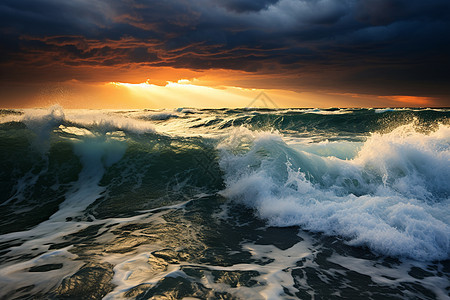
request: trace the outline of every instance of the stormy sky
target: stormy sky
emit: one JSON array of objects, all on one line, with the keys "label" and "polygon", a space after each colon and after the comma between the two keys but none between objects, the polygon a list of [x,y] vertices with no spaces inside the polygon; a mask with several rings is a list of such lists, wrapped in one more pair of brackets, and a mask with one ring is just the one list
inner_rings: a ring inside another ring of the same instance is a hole
[{"label": "stormy sky", "polygon": [[0,49],[1,87],[8,90],[10,95],[23,84],[47,84],[70,81],[91,83],[100,82],[143,82],[150,78],[164,82],[164,76],[154,75],[154,71],[168,69],[174,74],[191,71],[195,74],[207,74],[212,71],[228,71],[243,75],[227,79],[228,84],[250,88],[284,89],[298,92],[319,90],[337,94],[362,94],[386,96],[416,96],[437,99],[434,105],[448,105],[450,92],[450,0],[235,0],[169,0],[165,1],[143,0],[0,0],[1,45]]}]

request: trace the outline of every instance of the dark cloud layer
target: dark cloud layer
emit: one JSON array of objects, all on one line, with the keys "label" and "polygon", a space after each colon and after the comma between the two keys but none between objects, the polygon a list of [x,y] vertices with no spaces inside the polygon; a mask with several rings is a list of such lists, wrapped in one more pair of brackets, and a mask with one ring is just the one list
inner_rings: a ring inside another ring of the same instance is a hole
[{"label": "dark cloud layer", "polygon": [[280,0],[217,0],[218,5],[222,5],[228,9],[239,13],[248,12],[259,11],[265,9],[267,9],[269,6],[274,4],[278,2]]},{"label": "dark cloud layer", "polygon": [[[406,93],[449,95],[450,39],[450,1],[444,0],[243,0],[167,0],[79,0],[67,1],[45,0],[3,0],[0,6],[0,61],[2,82],[31,74],[35,74],[37,69],[55,65],[70,68],[81,66],[107,66],[119,68],[134,65],[198,69],[229,69],[266,74],[290,74],[299,81],[292,88],[303,88],[310,84],[314,88],[323,88],[372,93]],[[18,66],[14,72],[10,66]],[[75,70],[71,76],[77,79]]]}]

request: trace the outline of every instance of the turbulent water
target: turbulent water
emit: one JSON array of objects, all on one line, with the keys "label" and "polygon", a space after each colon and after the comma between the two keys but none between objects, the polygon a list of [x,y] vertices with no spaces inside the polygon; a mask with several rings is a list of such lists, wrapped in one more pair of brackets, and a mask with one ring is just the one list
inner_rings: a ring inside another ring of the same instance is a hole
[{"label": "turbulent water", "polygon": [[450,291],[450,109],[234,109],[198,110],[193,109],[116,111],[108,110],[66,110],[56,106],[47,109],[0,110],[0,299],[334,299],[448,299]]}]

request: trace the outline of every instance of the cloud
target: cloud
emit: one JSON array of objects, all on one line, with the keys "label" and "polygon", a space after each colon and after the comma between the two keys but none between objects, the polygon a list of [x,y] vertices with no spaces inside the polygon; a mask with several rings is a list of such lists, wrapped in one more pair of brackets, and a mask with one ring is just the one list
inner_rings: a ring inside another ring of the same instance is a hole
[{"label": "cloud", "polygon": [[431,97],[426,97],[410,96],[398,95],[396,96],[380,96],[380,98],[382,98],[395,101],[405,105],[416,105],[418,104],[424,106],[430,105],[432,103],[436,100]]},{"label": "cloud", "polygon": [[[71,1],[43,0],[4,0],[0,6],[1,57],[0,64],[2,71],[15,66],[27,73],[44,66],[58,66],[62,68],[78,68],[87,66],[116,68],[167,67],[200,70],[222,69],[239,70],[256,74],[289,77],[292,89],[303,87],[322,89],[343,89],[371,93],[375,90],[388,90],[391,95],[398,88],[425,92],[431,89],[444,93],[448,91],[444,83],[448,81],[450,42],[448,35],[450,27],[450,3],[446,0],[264,0],[258,1],[214,0],[169,0],[165,1],[147,0],[75,0]],[[121,75],[111,72],[111,77]],[[121,81],[119,77],[109,81]]]},{"label": "cloud", "polygon": [[358,20],[365,23],[369,23],[374,26],[380,26],[402,21],[411,20],[431,21],[436,20],[443,19],[449,16],[449,11],[450,5],[448,1],[442,0],[425,1],[417,0],[361,0],[356,2],[355,9],[355,15]]},{"label": "cloud", "polygon": [[11,0],[3,0],[0,9],[1,22],[0,22],[2,34],[22,34],[26,33],[32,35],[74,34],[76,33],[91,34],[109,26],[111,21],[109,17],[112,13],[112,7],[102,0],[94,0],[90,1],[86,0],[61,1],[51,0],[40,0],[36,1],[30,0],[17,1]]},{"label": "cloud", "polygon": [[226,8],[231,11],[233,11],[239,13],[253,12],[260,11],[266,9],[271,5],[273,5],[280,1],[278,0],[217,0],[216,2],[220,5]]}]

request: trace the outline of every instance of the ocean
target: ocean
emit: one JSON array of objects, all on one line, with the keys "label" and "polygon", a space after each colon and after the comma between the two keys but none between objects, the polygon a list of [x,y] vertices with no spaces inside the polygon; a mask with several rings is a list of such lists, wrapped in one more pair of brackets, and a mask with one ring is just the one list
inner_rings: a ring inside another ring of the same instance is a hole
[{"label": "ocean", "polygon": [[183,108],[171,110],[72,110],[54,106],[46,109],[17,109],[0,111],[0,299],[450,299],[450,109],[203,109]]}]

